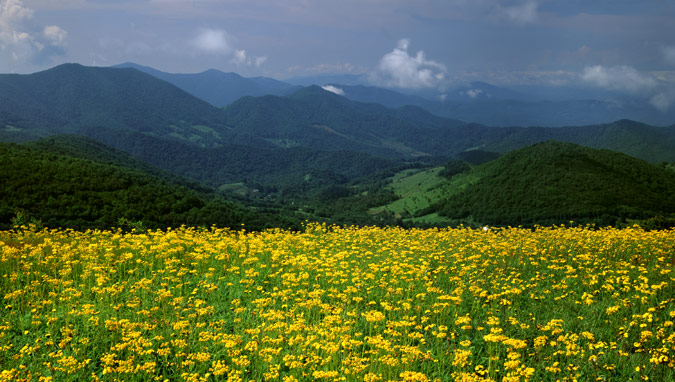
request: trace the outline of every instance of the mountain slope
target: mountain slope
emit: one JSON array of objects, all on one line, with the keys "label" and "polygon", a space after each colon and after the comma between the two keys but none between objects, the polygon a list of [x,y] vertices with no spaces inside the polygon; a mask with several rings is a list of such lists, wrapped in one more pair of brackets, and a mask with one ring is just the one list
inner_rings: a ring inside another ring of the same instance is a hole
[{"label": "mountain slope", "polygon": [[48,70],[28,75],[0,75],[0,126],[4,126],[5,133],[9,124],[15,134],[24,132],[36,136],[44,136],[59,133],[73,133],[89,135],[100,127],[132,130],[158,136],[168,136],[205,145],[221,137],[220,132],[225,132],[221,111],[168,83],[133,69],[121,69],[86,67],[75,64],[64,64]]},{"label": "mountain slope", "polygon": [[299,88],[299,87],[280,81],[271,78],[261,77],[245,78],[235,73],[225,73],[214,69],[210,69],[200,73],[190,74],[175,74],[162,72],[152,68],[132,63],[124,63],[112,67],[117,68],[133,68],[168,82],[198,98],[218,107],[222,107],[230,104],[240,98],[247,96],[286,95]]},{"label": "mountain slope", "polygon": [[326,150],[353,150],[364,151],[374,155],[389,156],[418,156],[439,154],[446,151],[446,146],[443,142],[450,138],[451,128],[462,125],[461,121],[439,118],[421,109],[410,107],[392,110],[380,105],[355,102],[322,89],[316,85],[300,90],[286,97],[267,96],[263,97],[246,97],[225,108],[228,126],[236,126],[232,134],[242,134],[236,139],[238,143],[246,144],[246,137],[251,135],[262,138],[279,147],[304,146]]},{"label": "mountain slope", "polygon": [[349,151],[322,151],[304,147],[284,148],[262,148],[231,144],[213,148],[204,148],[177,141],[164,139],[133,132],[120,133],[115,131],[101,130],[100,140],[114,142],[114,146],[154,166],[189,179],[217,188],[228,183],[244,182],[279,187],[304,186],[306,174],[318,172],[332,174],[341,183],[400,165],[397,161],[374,157],[365,153]]},{"label": "mountain slope", "polygon": [[611,224],[620,219],[631,218],[642,218],[675,213],[675,174],[664,169],[617,152],[592,149],[568,143],[548,141],[511,152],[474,170],[478,179],[473,182],[462,191],[435,206],[440,214],[455,219],[470,219],[485,224],[535,224],[563,223],[570,220],[595,221]]},{"label": "mountain slope", "polygon": [[243,223],[250,227],[259,229],[275,225],[280,226],[290,223],[277,216],[259,213],[236,204],[219,199],[208,198],[184,187],[163,180],[140,170],[55,153],[48,150],[38,149],[35,145],[31,148],[14,144],[0,144],[0,178],[4,179],[0,187],[0,227],[9,228],[12,217],[19,211],[51,227],[94,228],[108,228],[119,225],[121,220],[134,222],[138,221],[148,228],[176,227],[182,225],[210,225],[238,227]]},{"label": "mountain slope", "polygon": [[44,153],[66,156],[112,165],[146,173],[167,182],[177,185],[184,186],[197,191],[211,192],[211,190],[207,189],[195,182],[175,174],[169,171],[163,170],[135,157],[124,151],[112,147],[90,138],[84,136],[74,135],[55,135],[33,141],[23,143],[21,146]]}]

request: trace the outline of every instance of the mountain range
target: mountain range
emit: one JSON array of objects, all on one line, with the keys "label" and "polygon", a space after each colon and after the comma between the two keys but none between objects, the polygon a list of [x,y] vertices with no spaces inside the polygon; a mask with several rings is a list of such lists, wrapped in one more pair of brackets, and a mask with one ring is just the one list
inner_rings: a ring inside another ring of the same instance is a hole
[{"label": "mountain range", "polygon": [[365,75],[325,75],[289,79],[285,82],[266,77],[245,78],[235,73],[225,73],[213,69],[193,74],[176,74],[163,72],[152,68],[132,63],[124,63],[113,67],[118,68],[133,68],[173,84],[189,93],[218,107],[226,106],[245,96],[255,96],[270,95],[285,96],[304,87],[316,85],[328,88],[351,100],[379,104],[392,108],[411,105],[420,107],[438,116],[491,126],[536,126],[557,127],[608,123],[619,119],[630,119],[660,126],[672,125],[675,120],[675,110],[659,111],[645,99],[620,95],[589,88],[520,86],[513,89],[502,87],[479,81],[475,81],[444,90],[412,91],[408,89],[389,89],[373,86]]},{"label": "mountain range", "polygon": [[287,95],[301,88],[281,81],[266,77],[245,78],[235,73],[225,73],[214,69],[210,69],[200,73],[192,74],[176,74],[163,72],[149,67],[127,62],[112,67],[116,68],[132,68],[153,76],[170,83],[192,95],[218,107],[222,107],[230,104],[240,98],[247,96],[280,95]]},{"label": "mountain range", "polygon": [[479,148],[490,151],[504,152],[549,139],[568,141],[592,147],[613,149],[651,161],[675,161],[673,150],[674,129],[655,127],[625,120],[608,124],[559,128],[525,127],[497,128],[438,117],[419,107],[407,106],[391,109],[378,104],[353,101],[315,86],[300,89],[287,96],[244,97],[223,109],[215,107],[162,80],[133,69],[96,68],[65,64],[46,71],[28,75],[0,75],[0,136],[5,140],[23,140],[55,134],[77,134],[99,139],[104,143],[123,149],[123,135],[138,134],[164,141],[173,141],[202,148],[241,145],[254,148],[281,149],[305,147],[315,150],[339,150],[358,151],[387,158],[417,158],[429,156],[452,156],[465,150]]},{"label": "mountain range", "polygon": [[[654,163],[675,162],[675,128],[653,126],[625,119],[603,124],[560,127],[495,127],[439,116],[429,111],[423,98],[365,86],[341,87],[345,95],[353,93],[361,102],[336,93],[334,88],[288,86],[262,78],[254,80],[212,70],[194,75],[170,75],[171,83],[151,68],[101,68],[67,64],[29,75],[0,75],[0,142],[21,142],[37,141],[29,150],[55,150],[54,141],[62,154],[103,162],[110,159],[115,166],[130,167],[160,178],[188,188],[203,187],[210,196],[217,188],[244,203],[296,203],[294,208],[311,216],[329,219],[336,214],[359,210],[358,215],[344,217],[343,222],[369,222],[375,218],[390,222],[390,218],[367,216],[367,209],[396,197],[383,186],[400,170],[441,165],[452,158],[481,162],[541,142],[552,140],[617,151]],[[281,93],[241,97],[224,107],[217,107],[183,88],[200,82],[202,90],[217,96],[222,87],[236,82],[244,85],[228,94],[251,90],[256,83],[260,92],[271,93],[275,89]],[[517,93],[478,83],[471,86],[481,86],[488,92],[516,97]],[[341,210],[326,209],[326,199]],[[121,152],[134,158],[119,162]],[[75,152],[66,142],[77,142]],[[77,136],[96,141],[79,142]],[[386,105],[375,103],[380,98]]]}]

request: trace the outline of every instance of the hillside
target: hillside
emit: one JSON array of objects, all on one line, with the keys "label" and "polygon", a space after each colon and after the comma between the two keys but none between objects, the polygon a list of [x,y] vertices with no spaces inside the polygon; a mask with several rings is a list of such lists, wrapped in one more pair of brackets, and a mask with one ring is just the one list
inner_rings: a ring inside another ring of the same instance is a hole
[{"label": "hillside", "polygon": [[279,147],[305,146],[323,150],[356,150],[376,155],[394,157],[410,157],[442,154],[448,150],[445,142],[452,139],[453,128],[464,124],[460,121],[439,118],[419,108],[409,107],[397,109],[389,109],[381,105],[356,102],[324,90],[316,85],[299,90],[286,97],[267,96],[263,97],[246,97],[234,103],[225,109],[227,124],[234,127],[235,142],[246,144],[246,139],[251,136],[259,137]]},{"label": "hillside", "polygon": [[503,225],[564,223],[572,220],[612,224],[627,218],[644,218],[675,213],[675,174],[662,167],[656,166],[620,153],[604,150],[598,150],[567,143],[548,141],[511,152],[474,170],[476,179],[463,190],[432,207],[428,212],[435,210],[441,215],[454,219],[467,219],[484,224],[498,224]]},{"label": "hillside", "polygon": [[121,69],[86,67],[75,64],[64,64],[48,70],[28,75],[0,75],[0,123],[3,140],[8,141],[13,135],[22,139],[59,134],[75,134],[91,136],[100,128],[136,131],[151,135],[168,137],[207,146],[220,139],[224,128],[221,111],[168,83],[133,69]]},{"label": "hillside", "polygon": [[94,228],[107,228],[126,223],[139,224],[146,228],[176,227],[183,224],[192,225],[239,227],[243,224],[259,229],[271,226],[287,226],[293,222],[275,215],[263,214],[236,204],[207,196],[182,186],[161,179],[141,170],[56,153],[51,150],[44,150],[34,143],[31,148],[13,144],[0,144],[0,178],[4,179],[0,187],[0,228],[9,228],[14,217],[18,214],[39,221],[49,227]]},{"label": "hillside", "polygon": [[223,107],[245,96],[286,95],[300,88],[299,87],[267,77],[259,77],[245,78],[235,73],[225,73],[214,69],[210,69],[200,73],[188,74],[177,74],[164,72],[148,67],[132,63],[123,63],[112,68],[133,68],[170,83],[192,95],[205,101],[217,107]]}]

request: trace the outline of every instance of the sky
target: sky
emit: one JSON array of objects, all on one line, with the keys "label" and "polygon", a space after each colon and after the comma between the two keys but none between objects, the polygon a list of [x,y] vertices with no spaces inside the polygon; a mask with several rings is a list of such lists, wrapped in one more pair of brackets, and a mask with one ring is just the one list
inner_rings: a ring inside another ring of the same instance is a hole
[{"label": "sky", "polygon": [[483,81],[498,85],[532,85],[565,86],[575,84],[648,97],[656,108],[669,108],[675,104],[675,1],[667,0],[113,0],[0,0],[0,73],[32,73],[69,61],[91,66],[109,66],[125,62],[133,62],[171,73],[196,73],[212,68],[245,76],[265,76],[280,79],[327,74],[359,74],[374,85],[411,89],[440,89],[467,81]]}]

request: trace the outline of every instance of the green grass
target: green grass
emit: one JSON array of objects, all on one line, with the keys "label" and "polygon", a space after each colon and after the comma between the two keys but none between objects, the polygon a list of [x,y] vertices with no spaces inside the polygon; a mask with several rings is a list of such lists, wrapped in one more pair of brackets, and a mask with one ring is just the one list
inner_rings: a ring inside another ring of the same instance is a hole
[{"label": "green grass", "polygon": [[249,194],[251,190],[242,182],[238,182],[236,183],[226,184],[219,186],[217,190],[233,194],[241,195],[244,196]]},{"label": "green grass", "polygon": [[399,199],[386,205],[372,208],[371,213],[386,211],[405,217],[404,221],[416,224],[445,224],[453,222],[453,220],[440,216],[436,212],[418,216],[421,212],[436,203],[448,197],[459,193],[482,177],[482,171],[471,171],[467,173],[459,174],[449,179],[438,175],[444,167],[435,167],[428,169],[409,169],[401,171],[392,177],[390,186]]}]

